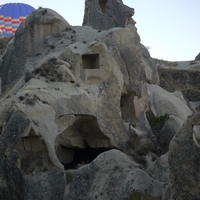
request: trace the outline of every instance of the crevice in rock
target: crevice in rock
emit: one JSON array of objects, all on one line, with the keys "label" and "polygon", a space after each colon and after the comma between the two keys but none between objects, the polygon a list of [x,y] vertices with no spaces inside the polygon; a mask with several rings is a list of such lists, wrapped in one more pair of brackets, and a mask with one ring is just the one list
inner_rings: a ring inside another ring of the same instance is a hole
[{"label": "crevice in rock", "polygon": [[106,11],[106,6],[107,0],[99,0],[99,6],[100,8],[102,13],[105,13]]},{"label": "crevice in rock", "polygon": [[3,126],[0,126],[0,135],[1,135],[3,130]]},{"label": "crevice in rock", "polygon": [[130,24],[132,24],[132,19],[130,15],[126,20],[125,23],[125,27]]},{"label": "crevice in rock", "polygon": [[154,116],[153,112],[151,110],[147,112],[146,111],[146,116],[150,126],[151,126],[152,131],[154,136],[154,138],[150,138],[153,143],[154,143],[155,149],[155,153],[160,156],[162,153],[162,148],[163,148],[160,141],[162,136],[162,129],[165,123],[169,116],[166,114],[163,116]]}]

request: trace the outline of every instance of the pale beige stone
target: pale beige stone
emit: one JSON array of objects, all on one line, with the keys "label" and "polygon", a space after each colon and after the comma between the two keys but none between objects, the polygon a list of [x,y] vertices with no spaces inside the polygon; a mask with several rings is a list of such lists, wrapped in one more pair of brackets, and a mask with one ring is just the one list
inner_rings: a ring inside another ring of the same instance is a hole
[{"label": "pale beige stone", "polygon": [[163,116],[166,114],[174,115],[174,116],[179,118],[184,121],[185,121],[190,114],[192,114],[192,111],[183,100],[179,98],[175,95],[163,89],[157,85],[152,85],[148,84],[147,86],[148,88],[148,92],[150,99],[151,105],[151,109],[155,116]]}]

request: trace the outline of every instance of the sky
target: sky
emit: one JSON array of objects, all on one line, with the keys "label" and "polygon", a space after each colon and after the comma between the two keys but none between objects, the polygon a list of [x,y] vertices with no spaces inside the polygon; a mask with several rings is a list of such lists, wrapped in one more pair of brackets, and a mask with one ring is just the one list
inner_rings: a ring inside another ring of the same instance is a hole
[{"label": "sky", "polygon": [[[194,59],[200,51],[200,0],[123,0],[124,4],[135,9],[135,14],[133,18],[136,22],[136,26],[141,39],[141,43],[148,47],[150,53],[153,58],[162,59],[172,61],[177,61],[194,60]],[[16,2],[29,4],[35,8],[44,7],[53,9],[61,15],[72,25],[82,25],[84,10],[84,4],[85,0],[76,0],[72,1],[62,0],[0,0],[0,4],[9,3],[16,3]]]}]

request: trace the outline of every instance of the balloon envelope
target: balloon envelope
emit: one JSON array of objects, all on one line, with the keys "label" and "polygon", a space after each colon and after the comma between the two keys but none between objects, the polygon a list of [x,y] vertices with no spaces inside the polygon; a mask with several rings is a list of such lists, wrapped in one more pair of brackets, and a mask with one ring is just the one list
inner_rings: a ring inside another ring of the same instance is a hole
[{"label": "balloon envelope", "polygon": [[0,5],[0,35],[11,36],[13,36],[15,33],[20,23],[25,19],[28,14],[34,10],[36,9],[27,4],[19,3],[9,3],[7,4]]}]

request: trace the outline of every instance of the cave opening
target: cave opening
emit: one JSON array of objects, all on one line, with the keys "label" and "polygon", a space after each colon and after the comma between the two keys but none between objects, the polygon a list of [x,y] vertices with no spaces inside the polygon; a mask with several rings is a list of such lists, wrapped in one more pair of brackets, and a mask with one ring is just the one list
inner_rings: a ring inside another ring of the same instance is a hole
[{"label": "cave opening", "polygon": [[[73,151],[73,160],[70,162],[61,162],[64,167],[65,170],[73,169],[77,169],[81,166],[91,163],[97,156],[104,152],[111,150],[111,148],[107,148],[103,147],[99,148],[95,148],[87,147],[88,148],[80,149],[69,149],[67,150]],[[64,148],[63,146],[62,148]]]},{"label": "cave opening", "polygon": [[99,6],[100,8],[102,13],[105,13],[106,11],[106,6],[107,0],[99,0]]},{"label": "cave opening", "polygon": [[[76,169],[83,165],[87,164],[91,162],[100,154],[106,151],[110,150],[114,148],[110,141],[110,138],[103,133],[100,128],[96,117],[88,115],[74,115],[75,117],[73,124],[64,129],[63,132],[58,135],[55,142],[55,148],[57,157],[64,166],[65,170],[70,169]],[[64,119],[67,120],[66,116]]]}]

